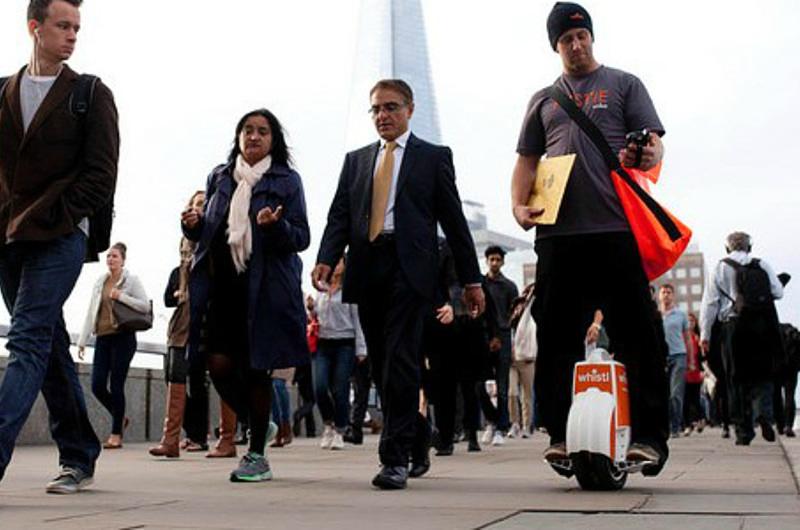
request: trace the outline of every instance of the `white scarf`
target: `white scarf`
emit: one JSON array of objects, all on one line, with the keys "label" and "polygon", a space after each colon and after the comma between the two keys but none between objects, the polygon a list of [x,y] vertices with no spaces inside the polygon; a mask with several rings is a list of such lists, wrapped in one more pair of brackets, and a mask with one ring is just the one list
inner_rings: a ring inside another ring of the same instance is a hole
[{"label": "white scarf", "polygon": [[248,261],[252,252],[252,231],[249,214],[252,189],[269,169],[271,165],[271,156],[267,156],[253,166],[248,165],[240,153],[237,157],[233,177],[238,184],[231,199],[228,220],[228,242],[235,267],[239,274],[246,270]]}]

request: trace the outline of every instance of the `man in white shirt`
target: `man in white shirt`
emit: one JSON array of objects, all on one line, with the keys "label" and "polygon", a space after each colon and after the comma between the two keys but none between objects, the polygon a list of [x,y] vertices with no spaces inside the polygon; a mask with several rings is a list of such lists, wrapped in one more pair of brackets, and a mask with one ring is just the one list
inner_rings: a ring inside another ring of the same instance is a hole
[{"label": "man in white shirt", "polygon": [[[701,316],[701,347],[708,353],[712,326],[716,320],[720,321],[721,349],[725,383],[728,391],[730,416],[736,427],[736,445],[749,445],[754,436],[753,425],[753,404],[757,405],[759,412],[758,420],[764,438],[769,441],[775,441],[775,434],[772,428],[772,379],[774,363],[781,354],[781,347],[777,315],[773,301],[782,297],[784,288],[772,268],[765,261],[753,259],[750,255],[752,245],[750,236],[743,232],[733,232],[726,239],[727,258],[719,262],[705,291]],[[743,291],[743,274],[760,276],[766,300],[758,308],[747,302],[748,295]]]}]

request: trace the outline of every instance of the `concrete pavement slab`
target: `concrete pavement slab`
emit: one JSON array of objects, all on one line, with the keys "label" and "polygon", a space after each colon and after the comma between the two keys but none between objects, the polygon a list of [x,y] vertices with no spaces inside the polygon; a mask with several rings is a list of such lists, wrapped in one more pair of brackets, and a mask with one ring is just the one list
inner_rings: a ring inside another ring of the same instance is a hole
[{"label": "concrete pavement slab", "polygon": [[19,447],[0,487],[0,528],[198,528],[219,529],[242,528],[360,528],[370,529],[415,528],[578,528],[642,528],[654,529],[684,527],[692,521],[691,528],[781,528],[793,521],[800,527],[800,502],[792,473],[781,445],[757,440],[751,447],[735,447],[731,440],[720,440],[718,430],[707,430],[701,435],[671,440],[672,457],[660,477],[631,476],[625,489],[619,492],[584,492],[574,482],[557,476],[540,459],[548,439],[539,433],[529,440],[510,440],[503,447],[485,447],[481,453],[466,453],[464,444],[458,444],[454,456],[433,458],[432,472],[420,479],[411,480],[407,491],[379,492],[368,484],[377,469],[377,438],[371,435],[363,446],[348,446],[342,451],[322,451],[316,439],[299,439],[287,447],[268,452],[276,479],[266,484],[231,484],[227,476],[237,461],[230,459],[205,459],[202,454],[185,454],[175,461],[150,458],[144,444],[127,444],[123,450],[104,453],[98,463],[95,486],[76,496],[45,495],[43,486],[54,473],[57,461],[54,447]]}]

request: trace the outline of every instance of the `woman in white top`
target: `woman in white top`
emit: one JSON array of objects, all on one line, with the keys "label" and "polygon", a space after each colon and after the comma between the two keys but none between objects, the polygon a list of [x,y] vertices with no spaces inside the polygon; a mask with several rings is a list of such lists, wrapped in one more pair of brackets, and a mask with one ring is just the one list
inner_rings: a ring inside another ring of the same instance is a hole
[{"label": "woman in white top", "polygon": [[319,336],[314,366],[315,398],[324,423],[324,430],[320,446],[324,449],[344,449],[343,434],[349,423],[349,406],[350,380],[357,357],[366,357],[366,346],[358,315],[357,305],[342,303],[341,285],[345,269],[343,258],[337,265],[333,273],[329,290],[324,293],[319,293],[316,303],[317,314],[319,321]]},{"label": "woman in white top", "polygon": [[81,335],[78,340],[79,358],[83,358],[86,344],[91,334],[96,336],[91,385],[93,393],[112,416],[112,427],[110,436],[104,445],[104,449],[117,449],[122,447],[122,433],[129,420],[125,417],[125,399],[124,388],[130,364],[137,348],[135,332],[118,330],[113,317],[113,303],[121,303],[139,312],[146,313],[150,308],[150,302],[139,279],[124,268],[127,247],[118,241],[109,250],[106,257],[108,272],[103,274],[95,284]]}]

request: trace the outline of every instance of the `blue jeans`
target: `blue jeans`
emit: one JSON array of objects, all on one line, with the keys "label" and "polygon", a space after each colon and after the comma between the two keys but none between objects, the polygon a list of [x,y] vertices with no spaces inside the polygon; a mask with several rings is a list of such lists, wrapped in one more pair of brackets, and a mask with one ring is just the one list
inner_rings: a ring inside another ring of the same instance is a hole
[{"label": "blue jeans", "polygon": [[3,475],[11,457],[16,440],[40,391],[43,395],[49,411],[51,435],[59,448],[59,465],[77,468],[92,476],[100,450],[100,444],[88,418],[83,392],[69,350],[69,337],[63,320],[62,307],[71,292],[80,273],[85,255],[86,237],[77,232],[48,242],[16,242],[0,246],[0,289],[11,318],[7,344],[9,360],[0,389],[0,479]]},{"label": "blue jeans", "polygon": [[667,366],[669,377],[670,392],[669,403],[669,412],[671,433],[675,434],[680,432],[683,426],[683,406],[685,390],[685,377],[687,362],[687,358],[686,354],[670,354],[667,359]]},{"label": "blue jeans", "polygon": [[290,423],[291,415],[291,407],[289,395],[285,379],[273,378],[272,381],[273,390],[272,411],[273,421],[278,425]]},{"label": "blue jeans", "polygon": [[334,423],[337,430],[344,431],[349,423],[349,400],[350,380],[355,362],[355,346],[353,340],[341,340],[319,339],[317,355],[314,361],[314,372],[315,398],[324,423]]},{"label": "blue jeans", "polygon": [[112,416],[112,434],[123,435],[126,402],[125,397],[125,384],[131,362],[135,354],[137,346],[135,332],[121,332],[97,337],[95,347],[91,382],[93,394]]}]

